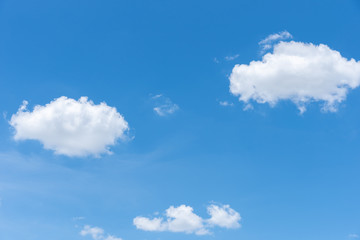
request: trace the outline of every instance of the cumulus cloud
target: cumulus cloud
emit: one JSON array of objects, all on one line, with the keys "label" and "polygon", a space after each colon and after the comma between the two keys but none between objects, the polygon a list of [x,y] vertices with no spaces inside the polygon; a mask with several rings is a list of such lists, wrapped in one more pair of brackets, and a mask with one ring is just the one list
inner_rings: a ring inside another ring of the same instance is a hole
[{"label": "cumulus cloud", "polygon": [[167,116],[172,114],[176,112],[179,108],[177,104],[173,103],[170,99],[171,98],[166,97],[161,94],[160,94],[153,96],[152,99],[154,103],[154,107],[153,109],[156,114],[160,116]]},{"label": "cumulus cloud", "polygon": [[126,132],[129,128],[127,123],[122,115],[117,112],[116,108],[108,106],[105,102],[96,105],[86,97],[82,97],[78,100],[71,99],[63,96],[52,101],[44,106],[38,105],[34,107],[33,111],[27,110],[27,102],[25,101],[16,114],[12,115],[11,119],[9,123],[15,130],[14,140],[36,140],[41,142],[45,149],[53,150],[57,154],[61,154],[69,156],[77,156],[98,155],[102,153],[110,153],[108,147],[115,144],[118,139],[124,139],[126,136]]},{"label": "cumulus cloud", "polygon": [[232,209],[231,209],[229,205],[226,205],[220,206],[212,204],[213,205],[208,206],[207,211],[208,209],[208,214],[212,217],[206,221],[212,225],[215,225],[226,228],[238,228],[241,226],[239,222],[241,218],[239,213]]},{"label": "cumulus cloud", "polygon": [[207,207],[208,213],[211,217],[208,219],[204,219],[194,213],[192,207],[184,205],[181,205],[177,207],[171,206],[167,209],[165,215],[165,219],[162,217],[152,218],[152,219],[144,217],[139,216],[134,218],[133,222],[135,226],[139,229],[146,231],[165,231],[174,232],[193,233],[197,235],[202,235],[211,234],[209,229],[217,226],[225,228],[239,228],[240,226],[239,222],[241,219],[240,215],[235,210],[231,209],[229,205],[223,205],[219,206],[213,204]]},{"label": "cumulus cloud", "polygon": [[322,110],[333,112],[337,110],[338,104],[345,100],[349,90],[358,87],[360,83],[360,62],[353,59],[349,60],[341,56],[339,52],[331,49],[325,44],[316,45],[309,43],[305,43],[292,41],[290,42],[281,42],[275,45],[272,53],[268,53],[263,56],[261,61],[253,61],[248,64],[243,64],[235,65],[230,76],[230,91],[233,95],[238,96],[240,101],[248,104],[252,101],[259,103],[268,103],[273,107],[279,100],[290,100],[296,104],[301,113],[306,110],[306,104],[310,102],[322,102]]},{"label": "cumulus cloud", "polygon": [[182,205],[178,207],[171,206],[167,209],[165,214],[167,218],[164,222],[164,218],[155,218],[151,219],[143,217],[136,217],[133,221],[134,225],[139,229],[147,231],[167,231],[176,232],[195,233],[199,235],[208,233],[204,227],[202,218],[197,215],[193,213],[193,208],[189,206]]},{"label": "cumulus cloud", "polygon": [[292,36],[289,32],[285,31],[283,31],[278,33],[272,34],[268,36],[264,39],[259,42],[259,44],[261,47],[261,49],[262,53],[272,48],[274,43],[281,40],[291,39],[292,37]]},{"label": "cumulus cloud", "polygon": [[83,229],[80,231],[80,235],[83,236],[90,236],[92,239],[97,240],[121,240],[123,239],[110,235],[106,235],[105,237],[104,231],[102,228],[96,227],[92,227],[88,225],[85,225]]},{"label": "cumulus cloud", "polygon": [[133,222],[135,226],[139,229],[146,231],[163,231],[167,230],[167,226],[166,225],[163,221],[163,218],[155,218],[151,219],[144,217],[139,216],[135,218],[134,218]]}]

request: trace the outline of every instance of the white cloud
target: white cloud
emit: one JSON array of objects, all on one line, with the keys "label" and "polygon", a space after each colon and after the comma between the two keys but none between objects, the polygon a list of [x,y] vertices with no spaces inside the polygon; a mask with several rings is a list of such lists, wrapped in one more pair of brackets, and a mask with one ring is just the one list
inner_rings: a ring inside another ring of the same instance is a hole
[{"label": "white cloud", "polygon": [[268,50],[272,48],[274,43],[280,40],[292,39],[292,35],[288,32],[287,31],[283,31],[278,33],[272,34],[270,35],[261,41],[260,40],[259,45],[261,46],[261,50],[263,54],[266,50]]},{"label": "white cloud", "polygon": [[135,226],[139,229],[147,231],[163,231],[167,230],[167,226],[166,225],[163,221],[163,218],[155,218],[151,219],[144,217],[139,217],[141,216],[134,218],[133,222]]},{"label": "white cloud", "polygon": [[110,235],[105,236],[104,231],[102,228],[96,227],[92,227],[88,225],[87,225],[80,231],[80,235],[83,236],[91,236],[92,239],[97,240],[121,240],[123,239]]},{"label": "white cloud", "polygon": [[95,240],[101,239],[103,238],[104,230],[98,227],[92,227],[88,225],[87,225],[81,230],[80,234],[81,236],[85,236],[89,235]]},{"label": "white cloud", "polygon": [[155,218],[151,219],[143,217],[136,217],[133,221],[134,225],[139,229],[147,231],[165,231],[176,232],[195,233],[201,235],[208,233],[204,227],[202,218],[197,215],[193,213],[193,208],[185,205],[180,205],[182,206],[176,207],[172,206],[166,210],[166,214],[167,220],[166,218],[165,222],[163,218]]},{"label": "white cloud", "polygon": [[160,116],[167,116],[172,114],[176,112],[179,108],[177,104],[173,103],[170,99],[160,94],[153,96],[152,99],[154,103],[154,109],[153,107],[154,112]]},{"label": "white cloud", "polygon": [[222,106],[234,106],[234,104],[230,102],[226,101],[219,101],[219,104]]},{"label": "white cloud", "polygon": [[166,210],[166,216],[171,220],[167,222],[168,228],[169,231],[174,232],[182,232],[191,233],[195,232],[197,234],[201,234],[205,232],[206,232],[203,225],[202,220],[199,216],[193,213],[193,209],[189,206],[182,205],[178,207],[175,207],[171,206],[170,208]]},{"label": "white cloud", "polygon": [[41,142],[45,149],[54,150],[56,154],[61,154],[69,156],[77,156],[98,155],[102,153],[110,153],[108,146],[116,144],[117,139],[125,139],[125,133],[128,129],[128,124],[120,113],[117,112],[116,108],[108,106],[105,102],[96,105],[85,97],[81,97],[78,101],[63,96],[52,101],[44,106],[36,105],[32,112],[27,110],[27,102],[25,101],[16,114],[12,115],[11,119],[9,123],[15,130],[14,140],[37,140]]},{"label": "white cloud", "polygon": [[212,204],[212,205],[208,206],[207,211],[208,209],[208,213],[211,217],[208,221],[210,224],[220,226],[218,227],[231,228],[238,228],[242,225],[238,224],[241,219],[240,214],[234,210],[229,207],[231,206],[227,205],[220,206]]},{"label": "white cloud", "polygon": [[230,91],[234,96],[239,96],[239,100],[247,104],[252,100],[258,103],[268,103],[273,106],[280,100],[289,100],[295,103],[301,112],[305,112],[307,103],[317,101],[323,103],[323,111],[337,111],[337,105],[345,100],[349,89],[353,89],[359,86],[360,82],[360,62],[353,59],[349,60],[341,56],[339,52],[331,49],[326,45],[322,44],[318,45],[292,41],[290,42],[281,42],[275,45],[273,53],[268,53],[264,55],[261,61],[253,61],[248,64],[235,65],[230,76]]},{"label": "white cloud", "polygon": [[235,55],[229,56],[225,56],[225,60],[227,61],[231,61],[234,60],[240,56],[241,55],[237,54]]},{"label": "white cloud", "polygon": [[120,238],[110,235],[109,235],[105,238],[103,239],[106,240],[122,240],[122,238]]},{"label": "white cloud", "polygon": [[167,209],[165,215],[165,219],[161,217],[151,219],[149,218],[139,216],[134,218],[133,222],[135,226],[139,229],[147,231],[164,231],[175,232],[194,233],[198,235],[202,235],[211,234],[209,228],[216,226],[228,228],[240,228],[239,220],[241,219],[239,213],[229,207],[229,205],[218,206],[213,204],[208,207],[208,212],[212,218],[204,219],[194,213],[192,207],[184,205],[181,205],[177,207],[172,206]]}]

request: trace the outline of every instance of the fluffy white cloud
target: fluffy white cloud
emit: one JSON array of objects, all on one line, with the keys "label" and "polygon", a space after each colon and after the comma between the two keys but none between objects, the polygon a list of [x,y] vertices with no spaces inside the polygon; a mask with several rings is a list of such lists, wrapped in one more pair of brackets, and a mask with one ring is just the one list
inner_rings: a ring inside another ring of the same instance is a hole
[{"label": "fluffy white cloud", "polygon": [[241,218],[239,213],[232,209],[231,209],[229,205],[226,205],[220,206],[212,204],[213,205],[208,206],[207,211],[208,209],[208,213],[211,217],[208,221],[210,224],[215,225],[226,228],[238,228],[241,226],[238,222],[242,219]]},{"label": "fluffy white cloud", "polygon": [[80,231],[80,235],[83,236],[90,236],[95,240],[123,240],[120,238],[118,238],[114,236],[110,235],[105,236],[104,231],[102,228],[96,227],[92,227],[88,225],[87,225]]},{"label": "fluffy white cloud", "polygon": [[98,155],[102,153],[110,153],[108,146],[114,145],[119,138],[125,138],[125,133],[128,129],[128,124],[120,113],[113,107],[108,106],[105,102],[96,105],[86,97],[82,97],[78,100],[71,99],[63,96],[52,101],[44,106],[36,105],[32,111],[26,110],[27,102],[25,101],[16,114],[12,115],[11,119],[9,123],[15,130],[14,140],[38,140],[43,144],[45,149],[54,150],[56,154],[61,154],[69,156],[75,156]]},{"label": "fluffy white cloud", "polygon": [[133,222],[135,226],[139,229],[147,231],[163,231],[167,230],[167,226],[166,225],[163,221],[163,218],[155,218],[151,219],[144,217],[139,217],[141,216],[134,218]]},{"label": "fluffy white cloud", "polygon": [[176,112],[179,108],[179,106],[171,101],[170,99],[160,94],[153,96],[152,99],[154,103],[154,109],[153,107],[154,112],[160,116],[165,116],[170,115]]},{"label": "fluffy white cloud", "polygon": [[306,111],[306,104],[313,101],[319,101],[323,103],[323,110],[328,111],[337,111],[337,105],[345,99],[349,89],[353,89],[359,86],[360,82],[360,62],[353,59],[349,60],[341,56],[339,52],[331,49],[326,45],[322,44],[318,45],[292,41],[290,42],[281,42],[275,45],[273,53],[268,53],[264,55],[261,61],[253,61],[248,64],[235,65],[230,76],[230,92],[235,95],[239,96],[239,100],[248,103],[252,100],[258,103],[268,103],[273,106],[280,100],[290,100],[295,103],[301,112]]},{"label": "fluffy white cloud", "polygon": [[170,208],[166,210],[166,216],[170,219],[167,223],[167,227],[169,231],[176,232],[182,232],[191,233],[196,232],[194,233],[200,234],[204,233],[204,227],[202,221],[202,219],[197,215],[193,213],[193,208],[189,206],[182,205],[178,207],[175,207],[171,206]]},{"label": "fluffy white cloud", "polygon": [[285,31],[283,31],[278,33],[272,34],[270,35],[261,41],[259,43],[262,49],[262,53],[272,48],[274,43],[280,40],[283,40],[292,38],[292,36],[289,32]]},{"label": "fluffy white cloud", "polygon": [[184,205],[181,205],[177,207],[172,206],[167,209],[165,215],[165,219],[161,217],[151,219],[141,216],[134,218],[133,222],[135,226],[139,229],[147,231],[166,231],[175,232],[194,233],[198,235],[205,235],[211,233],[209,229],[215,226],[223,227],[228,228],[239,228],[240,215],[235,210],[231,209],[229,205],[220,206],[212,204],[208,208],[208,213],[212,217],[208,219],[204,219],[194,213],[192,207]]},{"label": "fluffy white cloud", "polygon": [[176,232],[195,233],[199,235],[208,233],[204,227],[202,218],[197,215],[193,213],[193,208],[189,206],[182,205],[178,207],[172,206],[167,209],[165,214],[167,218],[165,222],[163,218],[155,218],[151,219],[143,217],[136,217],[133,221],[134,225],[139,229],[147,231],[167,231]]}]

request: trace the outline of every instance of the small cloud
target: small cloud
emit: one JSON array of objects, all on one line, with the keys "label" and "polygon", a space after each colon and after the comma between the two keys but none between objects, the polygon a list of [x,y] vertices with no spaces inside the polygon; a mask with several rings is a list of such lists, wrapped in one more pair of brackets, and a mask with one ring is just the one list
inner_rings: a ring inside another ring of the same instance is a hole
[{"label": "small cloud", "polygon": [[268,50],[272,48],[274,44],[275,43],[280,40],[284,40],[293,38],[293,37],[290,33],[286,31],[282,31],[282,32],[277,33],[269,35],[269,36],[259,42],[259,44],[261,47],[261,53],[263,53]]},{"label": "small cloud", "polygon": [[154,104],[154,105],[153,109],[156,114],[163,117],[166,116],[170,115],[176,112],[179,108],[177,104],[173,103],[170,99],[171,98],[166,97],[161,94],[159,94],[152,97]]},{"label": "small cloud", "polygon": [[222,106],[233,106],[235,105],[231,102],[225,101],[219,101],[219,104]]},{"label": "small cloud", "polygon": [[152,99],[157,99],[162,97],[164,95],[160,94],[156,94],[158,95],[153,96]]},{"label": "small cloud", "polygon": [[349,234],[348,237],[352,239],[356,239],[360,237],[359,236],[358,234]]},{"label": "small cloud", "polygon": [[83,236],[89,236],[94,240],[122,240],[122,239],[109,234],[105,235],[105,233],[103,229],[98,227],[92,227],[88,225],[85,225],[83,229],[80,231],[80,235]]},{"label": "small cloud", "polygon": [[108,235],[108,236],[103,239],[105,240],[121,240],[123,239],[110,235]]},{"label": "small cloud", "polygon": [[229,56],[225,56],[225,58],[223,58],[227,61],[231,61],[234,60],[240,56],[239,54],[235,54],[237,55]]},{"label": "small cloud", "polygon": [[179,109],[179,107],[175,104],[164,104],[166,105],[161,105],[157,107],[154,107],[153,110],[160,116],[165,116],[173,114],[173,113]]},{"label": "small cloud", "polygon": [[246,104],[243,109],[243,111],[253,110],[253,106],[250,104]]},{"label": "small cloud", "polygon": [[220,205],[211,204],[207,209],[208,213],[211,217],[210,219],[206,220],[211,226],[217,226],[230,229],[240,228],[241,226],[239,222],[241,219],[240,214],[233,209],[228,205],[224,205],[218,206]]},{"label": "small cloud", "polygon": [[83,229],[80,231],[80,235],[82,236],[86,236],[89,235],[95,240],[103,239],[104,230],[98,227],[92,227],[88,225],[85,225]]},{"label": "small cloud", "polygon": [[215,57],[213,60],[215,63],[219,63],[220,61]]},{"label": "small cloud", "polygon": [[215,226],[225,228],[237,228],[241,227],[239,222],[241,219],[240,214],[235,211],[236,210],[231,209],[229,205],[218,205],[212,204],[207,207],[208,213],[211,217],[208,219],[204,219],[193,212],[193,208],[185,205],[181,205],[177,207],[171,206],[165,211],[165,219],[162,217],[148,218],[139,216],[134,218],[133,222],[137,229],[148,231],[153,231],[162,232],[166,231],[171,232],[181,232],[189,234],[204,235],[212,234],[209,229],[215,227]]},{"label": "small cloud", "polygon": [[85,219],[85,217],[80,217],[82,216],[78,217],[73,217],[73,221],[80,221]]}]

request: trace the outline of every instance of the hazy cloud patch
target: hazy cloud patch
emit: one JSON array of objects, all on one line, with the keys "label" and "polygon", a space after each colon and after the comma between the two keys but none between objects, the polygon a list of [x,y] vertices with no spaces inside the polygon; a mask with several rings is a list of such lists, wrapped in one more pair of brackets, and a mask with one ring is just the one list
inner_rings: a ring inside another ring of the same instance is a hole
[{"label": "hazy cloud patch", "polygon": [[233,106],[235,105],[231,102],[225,101],[219,101],[219,105],[226,107],[227,106]]},{"label": "hazy cloud patch", "polygon": [[238,54],[234,54],[236,55],[227,56],[226,55],[224,59],[227,61],[231,61],[236,59],[241,55]]},{"label": "hazy cloud patch", "polygon": [[92,227],[88,225],[85,225],[83,229],[80,231],[80,235],[86,237],[84,236],[89,236],[94,240],[121,240],[123,239],[108,234],[106,235],[103,229],[98,227]]},{"label": "hazy cloud patch", "polygon": [[174,114],[175,112],[179,110],[179,106],[171,101],[171,99],[161,94],[160,94],[153,96],[152,99],[154,105],[153,109],[156,114],[162,117]]},{"label": "hazy cloud patch", "polygon": [[352,233],[354,234],[349,234],[348,237],[352,239],[356,239],[359,238],[359,235],[357,234]]}]

